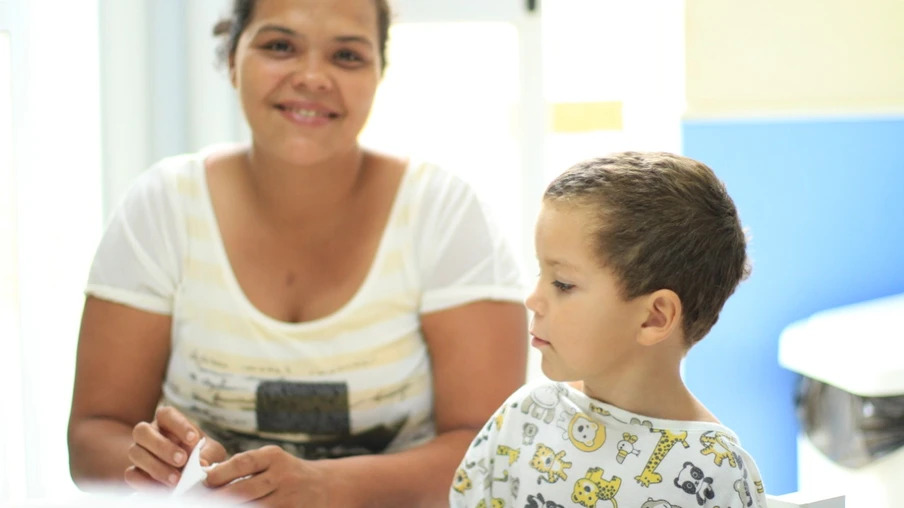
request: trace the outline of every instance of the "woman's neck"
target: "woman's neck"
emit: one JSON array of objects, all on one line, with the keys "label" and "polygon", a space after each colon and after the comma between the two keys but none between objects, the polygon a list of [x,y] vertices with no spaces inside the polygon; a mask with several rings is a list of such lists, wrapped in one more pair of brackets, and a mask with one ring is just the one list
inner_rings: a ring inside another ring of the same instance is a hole
[{"label": "woman's neck", "polygon": [[312,217],[322,218],[344,208],[361,187],[363,171],[367,156],[360,147],[356,147],[336,157],[309,165],[297,165],[273,155],[252,145],[245,157],[247,181],[258,208],[277,225],[291,225]]}]

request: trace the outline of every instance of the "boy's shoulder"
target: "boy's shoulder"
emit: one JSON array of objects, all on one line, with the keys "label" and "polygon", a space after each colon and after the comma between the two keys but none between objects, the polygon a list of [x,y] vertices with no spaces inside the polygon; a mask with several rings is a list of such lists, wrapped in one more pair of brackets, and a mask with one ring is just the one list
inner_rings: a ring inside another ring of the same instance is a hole
[{"label": "boy's shoulder", "polygon": [[557,414],[565,408],[574,407],[575,403],[574,399],[575,395],[581,393],[564,383],[541,379],[531,381],[523,385],[508,397],[499,412],[504,413],[516,410],[522,414],[540,418],[545,420],[549,416]]},{"label": "boy's shoulder", "polygon": [[608,485],[620,504],[639,506],[649,500],[666,499],[679,506],[704,504],[712,500],[719,505],[765,506],[762,479],[752,459],[741,446],[736,434],[725,426],[714,423],[655,419],[632,413],[591,398],[566,384],[541,380],[528,383],[511,395],[492,423],[499,431],[491,452],[499,465],[513,475],[527,476],[532,484],[554,484],[565,489],[556,496],[568,500],[569,494],[580,495],[579,490],[595,485]]}]

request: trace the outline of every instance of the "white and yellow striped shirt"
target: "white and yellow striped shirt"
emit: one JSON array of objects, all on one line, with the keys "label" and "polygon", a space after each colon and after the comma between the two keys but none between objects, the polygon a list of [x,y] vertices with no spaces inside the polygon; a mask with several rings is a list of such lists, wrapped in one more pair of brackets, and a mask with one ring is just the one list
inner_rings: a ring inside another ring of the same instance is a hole
[{"label": "white and yellow striped shirt", "polygon": [[165,159],[151,168],[137,181],[110,222],[92,265],[87,294],[147,311],[172,316],[172,349],[163,389],[165,401],[186,413],[234,453],[273,442],[302,457],[317,458],[401,450],[434,437],[431,365],[420,325],[420,315],[479,300],[521,301],[524,292],[513,255],[469,184],[432,164],[410,163],[400,184],[390,215],[370,270],[358,292],[338,311],[321,319],[300,323],[283,323],[262,313],[245,297],[229,264],[207,189],[204,165],[205,152]]}]

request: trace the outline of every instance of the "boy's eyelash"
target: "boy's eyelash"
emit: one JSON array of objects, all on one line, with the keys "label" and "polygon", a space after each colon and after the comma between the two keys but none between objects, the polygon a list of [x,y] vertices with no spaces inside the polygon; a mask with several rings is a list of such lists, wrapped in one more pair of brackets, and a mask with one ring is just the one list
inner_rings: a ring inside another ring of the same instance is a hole
[{"label": "boy's eyelash", "polygon": [[567,292],[574,288],[574,285],[561,282],[561,281],[556,280],[551,283],[557,288],[557,289],[563,292]]}]

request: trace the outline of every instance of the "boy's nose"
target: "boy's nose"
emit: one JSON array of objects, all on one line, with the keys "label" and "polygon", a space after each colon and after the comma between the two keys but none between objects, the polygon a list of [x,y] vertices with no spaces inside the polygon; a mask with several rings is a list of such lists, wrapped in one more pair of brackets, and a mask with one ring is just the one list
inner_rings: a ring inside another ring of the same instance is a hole
[{"label": "boy's nose", "polygon": [[536,287],[527,297],[525,300],[525,304],[527,308],[535,314],[542,315],[542,300],[538,293]]}]

